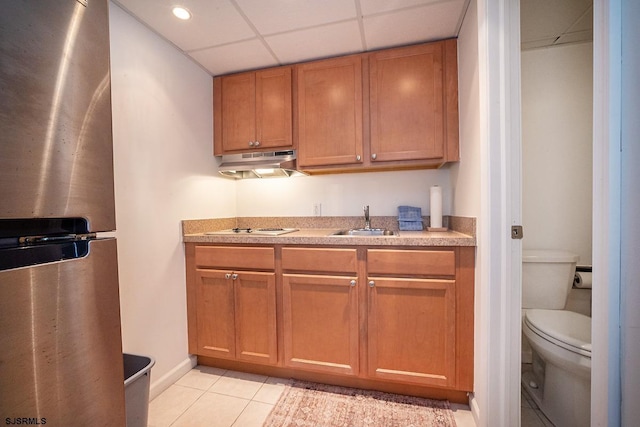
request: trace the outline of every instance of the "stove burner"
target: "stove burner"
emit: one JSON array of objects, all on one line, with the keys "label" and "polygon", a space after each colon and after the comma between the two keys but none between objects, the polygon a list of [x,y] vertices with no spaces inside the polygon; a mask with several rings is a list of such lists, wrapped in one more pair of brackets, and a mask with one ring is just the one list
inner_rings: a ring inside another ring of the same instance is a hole
[{"label": "stove burner", "polygon": [[247,234],[267,236],[276,236],[296,231],[299,229],[293,228],[231,228],[233,229],[220,230],[209,232],[204,233],[206,234],[219,235],[232,234]]},{"label": "stove burner", "polygon": [[231,230],[235,233],[239,233],[242,232],[251,233],[253,230],[250,228],[234,228]]}]

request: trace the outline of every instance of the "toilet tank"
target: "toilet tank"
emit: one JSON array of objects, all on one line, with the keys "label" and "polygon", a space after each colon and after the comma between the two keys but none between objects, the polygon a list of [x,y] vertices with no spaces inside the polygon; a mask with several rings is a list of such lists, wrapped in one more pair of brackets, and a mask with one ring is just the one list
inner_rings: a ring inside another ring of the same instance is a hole
[{"label": "toilet tank", "polygon": [[522,308],[561,309],[565,307],[566,301],[574,279],[576,263],[580,260],[578,255],[567,251],[549,250],[523,250],[522,263]]}]

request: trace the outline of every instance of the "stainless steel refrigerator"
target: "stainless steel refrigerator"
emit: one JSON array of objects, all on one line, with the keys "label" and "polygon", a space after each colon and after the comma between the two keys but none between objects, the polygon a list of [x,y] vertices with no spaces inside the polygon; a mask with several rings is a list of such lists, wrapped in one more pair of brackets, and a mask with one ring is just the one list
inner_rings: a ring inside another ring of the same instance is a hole
[{"label": "stainless steel refrigerator", "polygon": [[108,20],[108,0],[15,0],[4,3],[0,19],[0,423],[57,426],[125,426],[125,406],[116,247],[115,238],[102,237],[101,232],[115,231]]}]

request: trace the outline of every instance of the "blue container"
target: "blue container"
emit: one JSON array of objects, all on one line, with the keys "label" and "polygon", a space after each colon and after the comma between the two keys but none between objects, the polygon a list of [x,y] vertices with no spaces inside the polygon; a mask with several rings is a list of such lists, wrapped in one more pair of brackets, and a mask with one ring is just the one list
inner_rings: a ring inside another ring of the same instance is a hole
[{"label": "blue container", "polygon": [[423,230],[423,222],[421,221],[405,221],[399,220],[399,230],[404,231],[418,231]]}]

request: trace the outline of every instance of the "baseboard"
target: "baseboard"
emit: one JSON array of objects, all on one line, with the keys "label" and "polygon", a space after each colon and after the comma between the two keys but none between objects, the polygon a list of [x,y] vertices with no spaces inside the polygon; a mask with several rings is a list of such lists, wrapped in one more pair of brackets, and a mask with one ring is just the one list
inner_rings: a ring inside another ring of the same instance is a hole
[{"label": "baseboard", "polygon": [[150,400],[152,400],[172,385],[194,367],[196,366],[197,360],[195,356],[190,355],[184,360],[171,370],[160,378],[152,382],[150,386]]},{"label": "baseboard", "polygon": [[469,403],[470,409],[474,419],[475,423],[477,426],[481,425],[480,422],[480,410],[474,393],[470,393],[469,396]]}]

